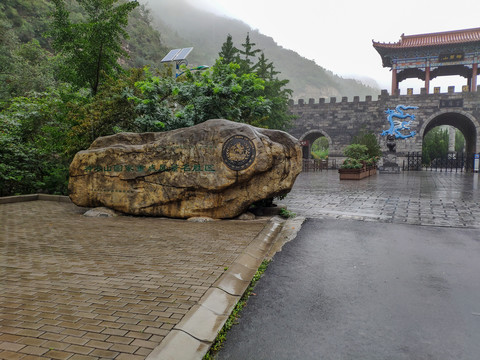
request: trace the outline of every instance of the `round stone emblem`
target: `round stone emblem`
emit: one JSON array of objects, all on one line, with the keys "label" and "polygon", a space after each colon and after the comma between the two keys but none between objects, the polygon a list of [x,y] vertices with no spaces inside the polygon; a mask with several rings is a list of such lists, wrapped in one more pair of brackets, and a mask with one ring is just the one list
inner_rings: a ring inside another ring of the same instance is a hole
[{"label": "round stone emblem", "polygon": [[237,171],[247,169],[253,162],[255,158],[256,154],[256,150],[254,144],[248,137],[241,135],[234,135],[228,139],[224,144],[222,150],[222,157],[224,162],[227,167],[233,170]]}]

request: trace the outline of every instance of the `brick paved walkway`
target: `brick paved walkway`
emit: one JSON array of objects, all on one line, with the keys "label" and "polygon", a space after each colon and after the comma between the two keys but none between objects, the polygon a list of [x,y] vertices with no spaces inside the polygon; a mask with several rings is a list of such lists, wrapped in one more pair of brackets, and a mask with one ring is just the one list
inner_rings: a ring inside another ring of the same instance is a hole
[{"label": "brick paved walkway", "polygon": [[110,218],[86,218],[71,204],[46,201],[34,201],[0,205],[0,359],[144,359],[182,318],[264,227],[267,220],[243,221],[225,221],[210,223],[192,223],[180,220],[124,217]]},{"label": "brick paved walkway", "polygon": [[418,172],[404,172],[398,175],[392,174],[381,174],[358,181],[350,180],[339,180],[338,172],[334,170],[320,172],[302,173],[298,178],[291,193],[282,202],[286,204],[289,210],[306,217],[319,218],[326,217],[347,218],[368,221],[377,221],[423,225],[480,228],[480,185],[479,174],[466,173]]},{"label": "brick paved walkway", "polygon": [[[72,204],[47,201],[33,201],[0,205],[0,359],[144,359],[162,340],[246,248],[252,240],[264,227],[268,220],[195,223],[169,219],[124,217],[110,218],[87,218]],[[284,200],[290,210],[307,217],[330,217],[426,225],[480,228],[480,206],[479,174],[412,172],[395,175],[382,174],[359,181],[339,181],[337,171],[325,171],[318,173],[301,173],[291,193]]]}]

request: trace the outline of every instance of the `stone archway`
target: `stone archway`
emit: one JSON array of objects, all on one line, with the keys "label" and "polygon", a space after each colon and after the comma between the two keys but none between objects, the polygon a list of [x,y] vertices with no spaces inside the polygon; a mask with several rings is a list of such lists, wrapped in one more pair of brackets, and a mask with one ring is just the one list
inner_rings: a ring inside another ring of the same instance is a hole
[{"label": "stone archway", "polygon": [[443,110],[429,117],[423,124],[419,132],[420,137],[423,145],[423,138],[429,131],[438,126],[445,125],[453,126],[462,132],[465,138],[466,148],[466,152],[471,154],[479,152],[480,142],[480,126],[478,121],[469,113],[462,111]]},{"label": "stone archway", "polygon": [[330,149],[332,145],[332,140],[329,135],[325,132],[321,130],[310,130],[302,135],[299,140],[302,142],[302,157],[305,159],[310,158],[311,148],[312,145],[315,140],[321,137],[325,137],[328,141],[329,147]]}]

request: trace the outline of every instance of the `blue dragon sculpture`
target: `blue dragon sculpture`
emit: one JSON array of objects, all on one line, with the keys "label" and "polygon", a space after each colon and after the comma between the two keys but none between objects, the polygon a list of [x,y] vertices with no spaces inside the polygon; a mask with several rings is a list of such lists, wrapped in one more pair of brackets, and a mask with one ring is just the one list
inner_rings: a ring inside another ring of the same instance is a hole
[{"label": "blue dragon sculpture", "polygon": [[[408,134],[405,134],[400,131],[405,130],[410,130],[410,125],[415,119],[415,115],[411,114],[404,113],[404,111],[412,109],[419,109],[415,106],[411,106],[399,105],[394,109],[396,110],[388,109],[384,112],[388,115],[387,118],[390,124],[390,128],[388,130],[384,130],[381,134],[382,136],[389,135],[393,135],[397,138],[405,139],[416,135],[416,131],[412,131]],[[400,119],[401,120],[394,120],[393,117]],[[403,120],[408,118],[411,120]]]}]

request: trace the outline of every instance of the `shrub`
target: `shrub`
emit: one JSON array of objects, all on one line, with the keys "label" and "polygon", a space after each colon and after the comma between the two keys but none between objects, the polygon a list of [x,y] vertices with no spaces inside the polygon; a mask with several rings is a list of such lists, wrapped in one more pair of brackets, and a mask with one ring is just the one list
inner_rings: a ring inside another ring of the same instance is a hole
[{"label": "shrub", "polygon": [[359,169],[365,166],[370,167],[375,165],[379,158],[378,156],[370,157],[369,156],[366,145],[355,144],[351,144],[345,148],[344,153],[347,157],[341,166],[341,168],[346,169]]},{"label": "shrub", "polygon": [[363,167],[363,163],[356,159],[351,158],[347,158],[343,163],[341,166],[342,169],[360,169]]},{"label": "shrub", "polygon": [[64,146],[68,130],[70,126],[66,121],[65,117],[67,112],[61,93],[56,91],[50,91],[43,93],[35,93],[28,97],[22,97],[14,98],[9,106],[0,113],[0,196],[41,192],[56,194],[66,194],[67,188],[69,160],[64,156]]},{"label": "shrub", "polygon": [[327,149],[325,150],[321,150],[313,151],[312,149],[311,154],[312,155],[314,159],[326,159],[328,158],[329,150]]},{"label": "shrub", "polygon": [[356,144],[365,145],[367,148],[367,157],[372,158],[377,156],[381,156],[382,154],[381,148],[377,138],[374,133],[367,133],[363,128],[358,135],[353,138],[352,144]]},{"label": "shrub", "polygon": [[368,152],[367,146],[359,144],[351,144],[344,149],[344,153],[347,158],[349,158],[359,160],[365,160],[367,157],[367,150]]}]

